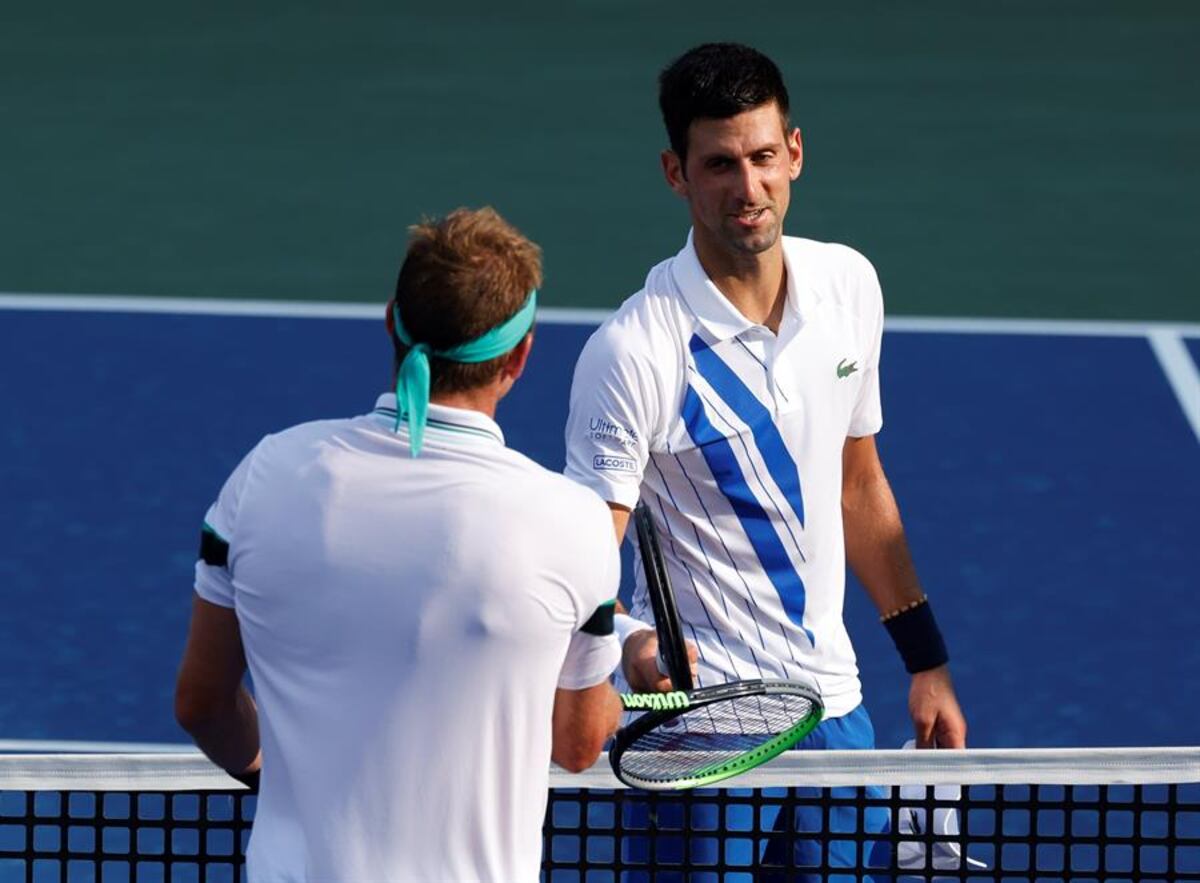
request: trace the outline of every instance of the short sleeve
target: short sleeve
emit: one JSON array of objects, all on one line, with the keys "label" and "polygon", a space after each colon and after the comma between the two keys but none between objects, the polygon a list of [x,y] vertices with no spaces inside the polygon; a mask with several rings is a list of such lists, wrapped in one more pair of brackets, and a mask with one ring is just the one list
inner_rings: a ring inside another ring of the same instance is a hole
[{"label": "short sleeve", "polygon": [[562,689],[577,690],[593,686],[607,680],[621,661],[621,646],[615,634],[600,637],[581,631],[573,633],[558,680],[557,686]]},{"label": "short sleeve", "polygon": [[558,680],[558,688],[575,690],[590,687],[607,680],[621,660],[621,647],[614,630],[615,601],[620,579],[620,557],[608,510],[597,504],[587,519],[582,519],[577,529],[588,532],[594,539],[596,556],[589,566],[578,568],[578,584],[574,586],[579,620],[572,635]]},{"label": "short sleeve", "polygon": [[859,438],[875,435],[883,426],[880,387],[880,361],[883,326],[883,304],[881,288],[874,268],[866,258],[859,256],[861,263],[858,278],[858,306],[860,351],[865,354],[864,370],[856,401],[852,412],[848,430],[848,436]]},{"label": "short sleeve", "polygon": [[200,535],[200,555],[195,566],[195,591],[203,599],[219,606],[235,607],[234,588],[228,554],[235,538],[237,516],[254,451],[246,455],[226,481],[216,500],[206,512]]},{"label": "short sleeve", "polygon": [[603,500],[631,508],[636,504],[658,413],[658,384],[645,358],[638,358],[628,343],[623,341],[620,327],[606,323],[589,339],[576,365],[570,396],[570,409],[565,431],[567,459],[565,475],[599,493]]}]

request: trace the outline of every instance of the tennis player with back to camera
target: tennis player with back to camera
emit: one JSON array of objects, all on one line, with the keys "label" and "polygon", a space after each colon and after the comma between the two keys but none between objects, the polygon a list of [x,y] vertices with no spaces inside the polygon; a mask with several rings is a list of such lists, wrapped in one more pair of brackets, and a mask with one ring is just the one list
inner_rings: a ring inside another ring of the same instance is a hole
[{"label": "tennis player with back to camera", "polygon": [[[396,356],[396,392],[380,396],[373,411],[358,417],[302,424],[262,439],[234,471],[205,518],[189,636],[178,679],[176,716],[211,760],[245,780],[261,774],[261,790],[247,858],[250,881],[533,881],[538,875],[550,760],[575,771],[591,765],[618,722],[619,699],[607,680],[620,657],[611,619],[620,566],[607,508],[595,494],[508,448],[493,417],[499,400],[518,382],[529,355],[541,267],[539,250],[491,210],[465,211],[414,228],[388,315]],[[248,664],[256,690],[254,699],[241,683]]]},{"label": "tennis player with back to camera", "polygon": [[[863,702],[855,657],[842,617],[846,562],[865,586],[910,672],[909,706],[919,746],[964,747],[966,727],[948,672],[946,648],[913,567],[900,517],[873,440],[882,425],[879,378],[883,315],[881,289],[871,263],[847,246],[783,236],[783,223],[803,157],[800,131],[789,122],[789,97],[777,66],[758,51],[738,44],[706,44],[684,54],[661,73],[659,99],[670,145],[661,155],[665,182],[688,205],[692,228],[682,251],[651,269],[643,287],[590,337],[575,368],[566,433],[567,475],[596,490],[609,504],[617,537],[624,537],[633,504],[643,500],[664,530],[664,554],[687,636],[699,650],[695,676],[699,686],[755,678],[786,678],[816,683],[827,717],[798,747],[806,749],[874,748],[874,732]],[[617,617],[623,637],[622,677],[635,690],[670,689],[660,670],[640,567],[629,618]],[[819,830],[821,820],[806,819],[801,830]],[[866,822],[882,831],[886,813]]]}]

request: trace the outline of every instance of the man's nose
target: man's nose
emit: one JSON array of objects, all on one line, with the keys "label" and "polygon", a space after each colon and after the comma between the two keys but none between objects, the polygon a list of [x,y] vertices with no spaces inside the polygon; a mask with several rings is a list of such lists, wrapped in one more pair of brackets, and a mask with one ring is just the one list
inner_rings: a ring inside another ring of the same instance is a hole
[{"label": "man's nose", "polygon": [[742,202],[752,205],[757,204],[763,192],[757,168],[748,160],[742,162],[739,167],[736,185],[736,195]]}]

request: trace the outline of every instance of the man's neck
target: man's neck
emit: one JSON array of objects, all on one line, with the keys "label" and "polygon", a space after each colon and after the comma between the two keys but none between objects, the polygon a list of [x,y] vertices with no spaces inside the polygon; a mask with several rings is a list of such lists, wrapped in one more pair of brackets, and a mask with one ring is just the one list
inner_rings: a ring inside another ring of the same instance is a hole
[{"label": "man's neck", "polygon": [[740,313],[753,323],[765,326],[774,333],[778,333],[787,294],[786,270],[783,258],[782,241],[778,241],[767,251],[757,254],[738,255],[709,245],[696,236],[694,242],[700,264],[712,282]]},{"label": "man's neck", "polygon": [[499,399],[495,391],[490,386],[461,392],[434,395],[430,397],[430,403],[460,409],[478,411],[490,418],[494,419]]}]

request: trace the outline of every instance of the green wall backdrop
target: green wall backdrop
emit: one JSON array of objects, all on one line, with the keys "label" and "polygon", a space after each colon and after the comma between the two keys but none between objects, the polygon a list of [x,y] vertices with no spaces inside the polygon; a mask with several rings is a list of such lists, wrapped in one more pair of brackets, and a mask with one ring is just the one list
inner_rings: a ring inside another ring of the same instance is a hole
[{"label": "green wall backdrop", "polygon": [[661,183],[657,154],[665,142],[655,104],[656,71],[691,44],[720,38],[750,42],[777,58],[792,89],[795,120],[806,134],[806,166],[794,194],[788,232],[852,243],[877,263],[892,313],[1197,320],[1200,312],[1194,269],[1200,185],[1200,4],[1189,2],[1051,2],[793,3],[785,6],[633,0],[531,4],[356,4],[89,4],[74,1],[6,8],[0,38],[0,290],[372,301],[387,297],[411,221],[461,205],[493,204],[541,243],[547,254],[547,304],[609,308],[640,285],[648,266],[677,249],[687,229],[684,209]]}]

